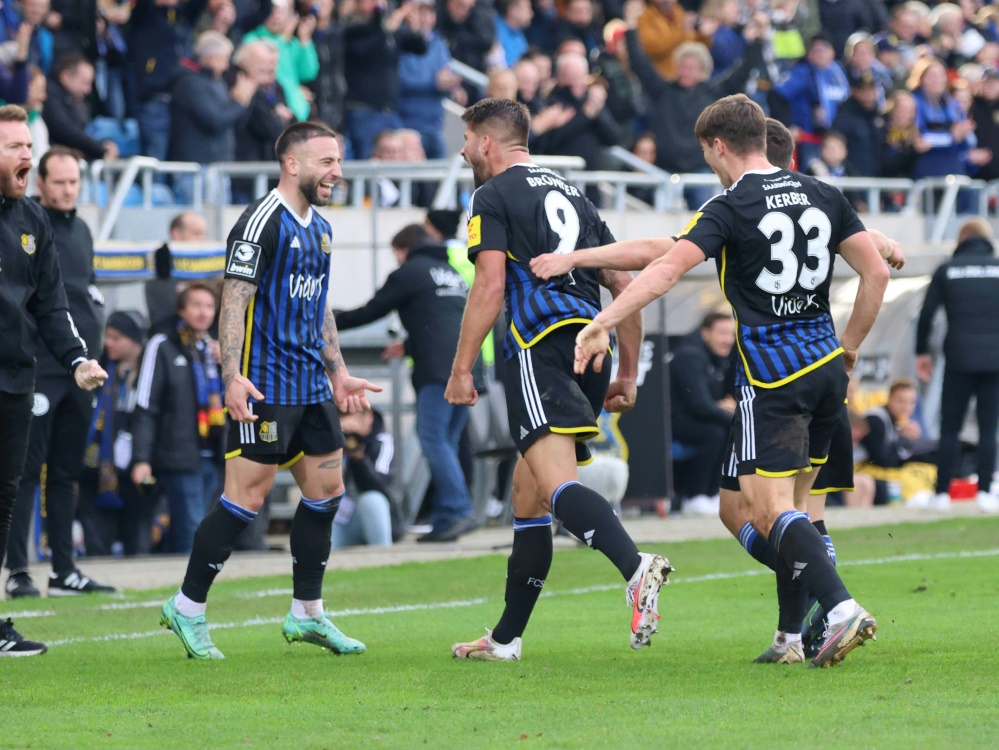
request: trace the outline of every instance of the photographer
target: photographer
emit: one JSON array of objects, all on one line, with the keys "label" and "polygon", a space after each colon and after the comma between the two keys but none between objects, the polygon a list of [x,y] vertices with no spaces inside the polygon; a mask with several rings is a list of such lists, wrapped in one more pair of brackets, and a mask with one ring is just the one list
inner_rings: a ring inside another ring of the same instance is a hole
[{"label": "photographer", "polygon": [[260,39],[272,40],[278,50],[278,59],[276,79],[284,91],[288,107],[294,114],[296,121],[309,120],[313,93],[304,86],[316,78],[319,72],[319,61],[313,40],[317,19],[310,2],[293,7],[292,0],[273,0],[272,10],[264,24],[245,35],[244,42]]},{"label": "photographer", "polygon": [[341,502],[332,527],[332,549],[358,545],[389,546],[401,538],[404,531],[400,514],[391,501],[389,488],[391,463],[394,453],[393,437],[385,429],[383,416],[376,409],[353,414],[341,413],[340,420],[346,439],[344,450],[345,481],[347,493]]}]

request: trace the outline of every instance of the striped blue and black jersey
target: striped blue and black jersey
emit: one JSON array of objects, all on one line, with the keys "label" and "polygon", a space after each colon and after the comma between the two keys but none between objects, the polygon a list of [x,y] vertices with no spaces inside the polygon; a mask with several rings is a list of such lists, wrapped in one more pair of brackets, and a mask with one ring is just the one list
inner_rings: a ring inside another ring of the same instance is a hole
[{"label": "striped blue and black jersey", "polygon": [[808,176],[775,168],[748,172],[731,187],[702,206],[678,237],[690,240],[716,262],[723,292],[735,311],[738,327],[739,364],[736,384],[770,388],[780,386],[842,354],[829,310],[829,291],[836,251],[841,242],[865,228],[841,191]]},{"label": "striped blue and black jersey", "polygon": [[509,327],[504,346],[504,358],[509,359],[521,350],[529,348],[551,331],[565,324],[590,322],[600,311],[600,292],[596,270],[576,269],[566,275],[545,282],[534,276],[529,264],[532,258],[549,253],[567,253],[614,242],[614,238],[592,204],[579,189],[551,170],[526,163],[515,165],[493,177],[475,191],[469,204],[468,249],[471,261],[482,250],[499,250],[507,255],[505,298]]},{"label": "striped blue and black jersey", "polygon": [[264,395],[269,404],[297,405],[318,403],[331,399],[331,389],[324,369],[322,332],[330,273],[331,225],[311,208],[304,220],[291,209],[276,189],[246,209],[231,231],[227,243],[226,278],[245,280],[258,286],[247,308],[245,342],[241,358],[241,371]]}]

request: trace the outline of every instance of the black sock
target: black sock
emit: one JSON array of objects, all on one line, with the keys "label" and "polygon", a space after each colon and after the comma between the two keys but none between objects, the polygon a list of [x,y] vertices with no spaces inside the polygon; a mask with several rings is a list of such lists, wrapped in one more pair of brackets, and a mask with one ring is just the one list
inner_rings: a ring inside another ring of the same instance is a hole
[{"label": "black sock", "polygon": [[256,513],[235,504],[223,494],[219,503],[215,504],[206,514],[199,525],[194,536],[193,545],[181,591],[187,597],[195,602],[206,603],[209,590],[232,551],[236,538],[256,516]]},{"label": "black sock", "polygon": [[333,519],[343,497],[342,494],[336,497],[318,501],[307,500],[304,496],[298,506],[293,520],[290,538],[290,543],[293,566],[293,598],[303,601],[314,601],[322,598],[322,585],[325,568],[331,552],[331,532]]},{"label": "black sock", "polygon": [[785,633],[800,634],[804,618],[808,610],[808,592],[799,579],[794,578],[794,573],[782,559],[777,565],[776,574],[779,611],[778,630]]},{"label": "black sock", "polygon": [[750,555],[759,562],[772,570],[776,571],[778,566],[778,556],[772,545],[747,522],[743,526],[738,535],[738,539]]},{"label": "black sock", "polygon": [[508,561],[504,612],[492,633],[492,637],[497,643],[508,644],[515,638],[522,636],[549,572],[552,560],[552,551],[551,516],[533,519],[514,518],[514,536],[513,549]]},{"label": "black sock", "polygon": [[804,588],[816,597],[827,613],[840,603],[851,598],[828,554],[821,536],[804,513],[797,511],[786,511],[777,518],[770,532],[770,541],[792,573],[797,575]]},{"label": "black sock", "polygon": [[812,524],[814,526],[821,536],[828,536],[828,534],[824,520],[820,520],[816,521],[813,521]]},{"label": "black sock", "polygon": [[594,549],[601,551],[619,570],[626,580],[630,580],[640,565],[641,559],[637,548],[608,502],[601,495],[572,480],[560,486],[553,494],[551,503],[553,514],[569,532]]}]

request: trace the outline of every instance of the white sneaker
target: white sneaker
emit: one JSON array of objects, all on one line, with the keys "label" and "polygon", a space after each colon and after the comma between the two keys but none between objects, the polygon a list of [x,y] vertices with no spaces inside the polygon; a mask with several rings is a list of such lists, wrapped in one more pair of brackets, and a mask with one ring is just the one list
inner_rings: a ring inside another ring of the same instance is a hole
[{"label": "white sneaker", "polygon": [[929,498],[926,507],[927,510],[943,512],[949,512],[951,509],[951,499],[949,493],[938,493]]},{"label": "white sneaker", "polygon": [[650,644],[652,635],[657,632],[657,624],[660,617],[658,610],[658,598],[661,588],[668,583],[667,575],[674,570],[665,557],[646,553],[640,553],[641,563],[626,587],[626,599],[628,606],[632,606],[632,617],[630,643],[632,648],[637,650]]},{"label": "white sneaker", "polygon": [[475,641],[454,644],[452,648],[452,654],[454,658],[458,658],[493,661],[519,661],[521,655],[522,639],[518,637],[509,644],[499,644],[491,638],[491,631],[487,629],[487,634]]},{"label": "white sneaker", "polygon": [[986,513],[999,513],[999,498],[989,493],[983,492],[978,492],[976,500],[979,508]]},{"label": "white sneaker", "polygon": [[696,515],[717,515],[718,511],[718,506],[713,503],[711,498],[705,495],[698,495],[693,498],[682,501],[681,506],[682,513]]},{"label": "white sneaker", "polygon": [[928,490],[924,490],[913,494],[904,505],[907,507],[912,508],[925,509],[928,507],[930,500],[934,497],[934,493]]}]

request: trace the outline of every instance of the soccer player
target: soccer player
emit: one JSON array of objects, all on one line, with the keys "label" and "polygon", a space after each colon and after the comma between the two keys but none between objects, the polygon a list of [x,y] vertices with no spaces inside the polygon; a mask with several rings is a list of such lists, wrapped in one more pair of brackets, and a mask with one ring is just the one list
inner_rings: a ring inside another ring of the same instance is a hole
[{"label": "soccer player", "polygon": [[469,255],[477,267],[445,396],[451,403],[473,405],[477,399],[471,370],[482,343],[505,305],[510,325],[505,339],[503,376],[511,432],[522,455],[514,472],[514,545],[508,564],[504,613],[495,628],[477,641],[454,644],[454,657],[490,660],[519,660],[523,634],[552,562],[551,522],[554,515],[574,535],[607,556],[627,581],[626,598],[632,609],[631,647],[637,649],[647,646],[657,627],[659,592],[672,568],[664,557],[639,552],[605,498],[579,484],[576,466],[590,457],[582,441],[599,434],[595,419],[601,408],[619,412],[633,407],[642,331],[640,313],[622,317],[617,326],[620,356],[617,379],[611,383],[609,368],[573,371],[574,335],[599,312],[601,284],[618,296],[631,279],[626,273],[584,270],[545,284],[532,274],[528,264],[533,256],[546,251],[565,253],[614,241],[608,229],[582,191],[555,173],[532,164],[528,150],[529,114],[523,105],[507,100],[485,99],[466,110],[464,158],[471,165],[477,187],[469,205]]},{"label": "soccer player", "polygon": [[[624,241],[605,247],[581,250],[571,255],[543,254],[531,260],[532,271],[544,280],[570,272],[574,268],[611,268],[628,271],[644,269],[649,263],[667,253],[675,244],[673,237]],[[823,521],[827,494],[834,491],[849,491],[853,489],[853,446],[848,412],[844,405],[839,423],[832,438],[828,461],[820,467],[816,481],[810,492],[805,510],[826,544],[830,558],[836,562],[835,548]],[[803,622],[792,620],[798,607],[791,606],[781,613],[773,644],[757,658],[758,662],[795,663],[814,656],[821,644],[824,613],[816,600]],[[738,477],[723,470],[719,514],[722,522],[756,560],[776,571],[777,555],[769,541],[754,531],[740,492]],[[794,147],[792,135],[783,124],[772,118],[767,118],[767,157],[769,162],[786,170],[791,168]],[[900,244],[874,229],[867,229],[882,256],[893,268],[902,269],[906,258]],[[778,600],[788,602],[783,591]]]},{"label": "soccer player", "polygon": [[[651,265],[577,337],[575,369],[579,371],[603,357],[611,326],[671,289],[682,275],[707,257],[715,257],[723,290],[739,321],[737,383],[740,399],[733,426],[732,461],[754,530],[769,540],[778,555],[777,576],[786,591],[797,583],[817,597],[828,618],[827,638],[811,665],[832,666],[877,632],[876,620],[850,596],[827,553],[822,537],[796,505],[804,506],[816,476],[810,469],[826,462],[832,438],[841,417],[849,371],[855,364],[859,347],[875,321],[888,281],[888,269],[852,208],[839,191],[813,179],[772,166],[766,158],[766,124],[762,109],[742,94],[724,98],[704,110],[695,127],[706,160],[727,190],[704,205],[679,235],[675,247]],[[840,343],[833,328],[828,296],[835,250],[861,275],[855,306]],[[807,598],[800,599],[799,621],[804,617]]]},{"label": "soccer player", "polygon": [[231,552],[237,536],[254,519],[273,483],[278,466],[289,467],[303,494],[292,525],[293,600],[282,630],[287,642],[313,643],[339,654],[364,652],[364,644],[341,633],[324,613],[321,590],[324,570],[330,553],[332,521],[343,495],[342,448],[345,442],[337,410],[353,413],[370,407],[364,392],[381,390],[365,380],[350,376],[341,355],[335,321],[326,297],[330,272],[331,226],[312,207],[328,205],[335,182],[342,176],[339,148],[333,130],[314,121],[291,124],[278,138],[274,148],[281,167],[278,187],[246,209],[230,233],[219,327],[222,371],[229,425],[224,491],[219,502],[205,516],[195,534],[194,545],[181,590],[163,605],[160,622],[179,636],[190,658],[223,659],[211,640],[205,616],[208,591]]}]

